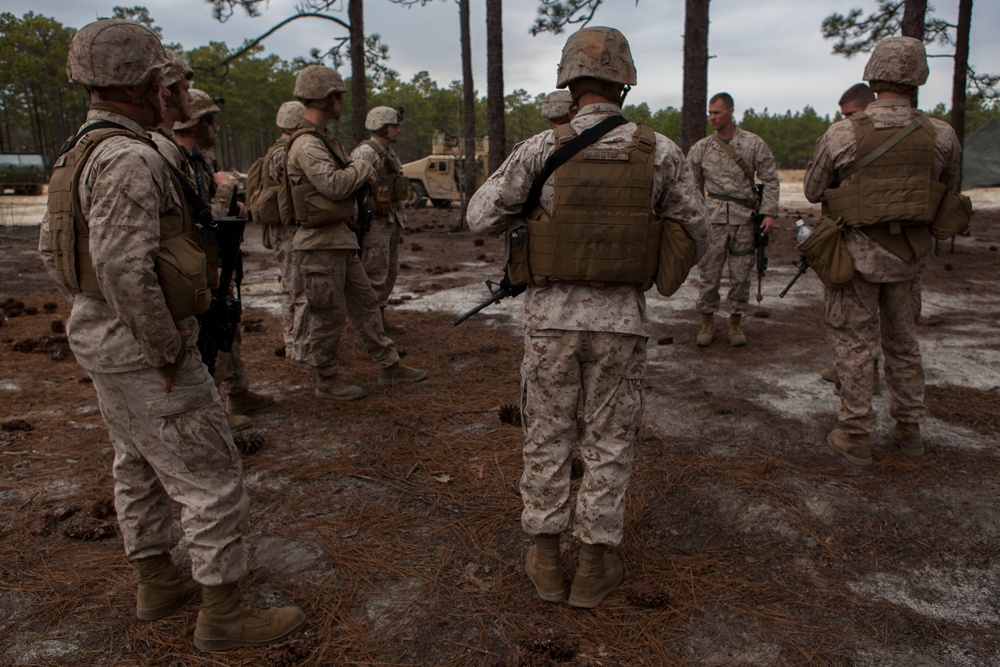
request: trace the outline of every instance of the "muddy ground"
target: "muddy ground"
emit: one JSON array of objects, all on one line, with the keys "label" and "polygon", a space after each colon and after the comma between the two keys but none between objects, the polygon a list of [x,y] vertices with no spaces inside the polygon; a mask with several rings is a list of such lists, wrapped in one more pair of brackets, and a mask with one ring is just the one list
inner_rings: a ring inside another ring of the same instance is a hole
[{"label": "muddy ground", "polygon": [[[593,612],[539,602],[522,569],[527,540],[519,526],[520,429],[516,426],[520,355],[517,301],[504,302],[454,328],[450,320],[485,297],[484,278],[500,276],[502,243],[460,230],[458,208],[413,211],[402,245],[403,272],[392,314],[408,330],[395,337],[408,363],[428,370],[430,381],[396,390],[377,387],[377,370],[350,335],[345,340],[346,377],[370,391],[365,400],[332,405],[313,396],[313,377],[275,355],[279,340],[276,279],[256,229],[248,234],[244,352],[253,388],[274,393],[278,403],[254,416],[254,434],[243,439],[246,482],[252,499],[246,597],[257,604],[302,604],[309,618],[308,632],[284,646],[200,655],[190,642],[198,606],[151,624],[134,619],[134,573],[125,561],[112,510],[111,452],[90,381],[68,353],[60,330],[69,310],[43,274],[35,254],[34,214],[5,198],[0,230],[0,302],[10,299],[0,335],[0,664],[8,665],[817,665],[981,666],[1000,663],[1000,448],[1000,284],[1000,208],[979,208],[971,235],[942,246],[926,275],[920,333],[928,384],[927,456],[908,460],[889,447],[886,392],[875,399],[882,414],[873,468],[854,468],[826,448],[824,436],[836,423],[837,399],[818,373],[832,360],[821,310],[822,288],[813,275],[804,276],[783,300],[777,296],[794,272],[793,220],[814,219],[815,209],[790,196],[771,243],[763,299],[747,320],[748,347],[731,348],[723,336],[707,350],[695,347],[697,271],[673,299],[648,295],[655,330],[648,349],[646,410],[629,491],[625,540],[618,550],[627,566],[624,584]],[[578,547],[566,544],[563,562],[571,572]]]}]

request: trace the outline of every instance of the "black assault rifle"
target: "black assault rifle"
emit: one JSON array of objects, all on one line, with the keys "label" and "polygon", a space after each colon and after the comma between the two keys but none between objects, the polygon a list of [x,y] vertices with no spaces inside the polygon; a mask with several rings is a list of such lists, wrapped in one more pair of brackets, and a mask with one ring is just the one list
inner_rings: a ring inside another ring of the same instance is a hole
[{"label": "black assault rifle", "polygon": [[809,268],[809,264],[807,259],[804,255],[800,255],[800,258],[798,262],[792,262],[792,264],[798,267],[798,271],[780,293],[778,298],[783,298],[799,278],[807,272]]},{"label": "black assault rifle", "polygon": [[371,224],[373,217],[373,212],[369,204],[370,195],[372,192],[372,186],[367,184],[355,193],[358,212],[357,219],[348,223],[348,228],[355,233],[357,239],[358,247],[357,255],[361,258],[364,247],[364,238],[370,230]]},{"label": "black assault rifle", "polygon": [[508,274],[505,270],[504,276],[499,283],[491,280],[486,280],[485,283],[492,296],[464,314],[453,320],[452,324],[456,326],[485,308],[493,304],[499,303],[502,299],[510,297],[515,297],[523,293],[526,289],[528,285],[520,284],[521,285],[512,284]]},{"label": "black assault rifle", "polygon": [[[762,301],[762,280],[768,267],[768,259],[766,255],[766,248],[769,241],[768,236],[763,233],[762,222],[764,217],[758,210],[753,210],[751,216],[754,227],[753,242],[753,247],[755,251],[755,260],[758,282],[756,300],[758,304]],[[757,201],[757,205],[756,209],[760,207],[763,198],[764,184],[755,184],[754,189]]]},{"label": "black assault rifle", "polygon": [[[241,287],[243,272],[241,245],[246,219],[239,216],[213,219],[221,275],[218,288],[212,290],[211,304],[207,311],[198,316],[200,328],[197,346],[210,375],[214,376],[217,354],[230,353],[241,319],[242,310],[241,299]],[[233,381],[237,380],[235,364],[233,366]]]}]

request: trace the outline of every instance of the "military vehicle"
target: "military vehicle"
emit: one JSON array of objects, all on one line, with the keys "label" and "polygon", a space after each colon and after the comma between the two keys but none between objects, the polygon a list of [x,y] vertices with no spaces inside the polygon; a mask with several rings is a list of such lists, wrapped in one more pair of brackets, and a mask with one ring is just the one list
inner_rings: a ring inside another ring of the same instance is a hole
[{"label": "military vehicle", "polygon": [[0,153],[0,194],[11,188],[15,194],[41,195],[43,191],[43,185],[48,181],[46,166],[42,155],[22,153]]},{"label": "military vehicle", "polygon": [[[432,139],[432,153],[428,156],[403,165],[403,173],[408,179],[417,196],[417,207],[423,207],[429,202],[436,207],[446,207],[456,200],[461,200],[464,158],[463,157],[463,141],[460,137],[447,136],[442,132],[435,132]],[[488,137],[476,139],[475,155],[476,165],[476,185],[477,189],[485,180],[487,176]]]}]

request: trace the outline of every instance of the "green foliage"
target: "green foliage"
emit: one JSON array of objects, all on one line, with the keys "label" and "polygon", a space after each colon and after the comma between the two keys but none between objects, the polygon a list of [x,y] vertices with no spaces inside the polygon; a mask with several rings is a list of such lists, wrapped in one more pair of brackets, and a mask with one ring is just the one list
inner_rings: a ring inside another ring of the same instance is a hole
[{"label": "green foliage", "polygon": [[820,117],[812,108],[807,106],[800,112],[793,113],[789,111],[783,114],[769,116],[766,109],[760,114],[751,109],[746,110],[739,124],[741,128],[759,135],[768,145],[774,154],[776,162],[780,168],[804,168],[812,155],[816,139],[822,135],[832,122],[829,117]]}]

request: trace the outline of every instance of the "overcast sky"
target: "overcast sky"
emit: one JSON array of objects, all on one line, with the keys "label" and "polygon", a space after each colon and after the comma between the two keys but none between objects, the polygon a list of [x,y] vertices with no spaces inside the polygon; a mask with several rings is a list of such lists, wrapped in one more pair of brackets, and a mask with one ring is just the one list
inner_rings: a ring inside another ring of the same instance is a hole
[{"label": "overcast sky", "polygon": [[[711,0],[709,94],[725,90],[735,97],[738,117],[747,108],[774,113],[801,111],[808,104],[822,115],[833,114],[842,91],[861,79],[867,54],[849,60],[831,53],[832,43],[820,37],[821,19],[833,12],[847,13],[854,6],[869,12],[876,8],[875,0]],[[210,5],[204,0],[5,0],[0,8],[19,17],[30,11],[54,18],[64,25],[79,28],[97,18],[111,15],[114,5],[147,7],[167,42],[180,43],[186,50],[221,40],[234,47],[267,31],[272,25],[295,13],[296,0],[272,0],[261,8],[262,17],[250,19],[240,10],[223,25],[212,18]],[[647,103],[652,110],[681,106],[684,1],[672,0],[605,0],[591,25],[607,25],[620,29],[629,41],[637,67],[638,84],[629,95],[628,103]],[[365,1],[365,32],[378,33],[389,48],[389,66],[408,82],[415,73],[425,69],[441,88],[461,78],[458,5],[454,0],[433,0],[423,7],[404,8],[385,0]],[[531,36],[528,31],[536,16],[537,0],[505,0],[504,10],[505,93],[522,88],[532,95],[553,91],[557,66],[566,34]],[[264,42],[265,51],[289,60],[296,56],[308,56],[310,48],[326,49],[344,31],[332,21],[301,19],[279,30]],[[1000,40],[995,39],[1000,23],[1000,1],[980,1],[974,6],[970,62],[976,70],[1000,75]],[[941,101],[950,107],[953,59],[930,58],[930,80],[921,90],[921,108],[930,108]],[[486,95],[485,0],[472,0],[473,78],[479,96]],[[958,0],[934,0],[934,15],[956,23]],[[929,46],[929,54],[951,55],[948,46]],[[347,22],[345,0],[331,13]]]}]

